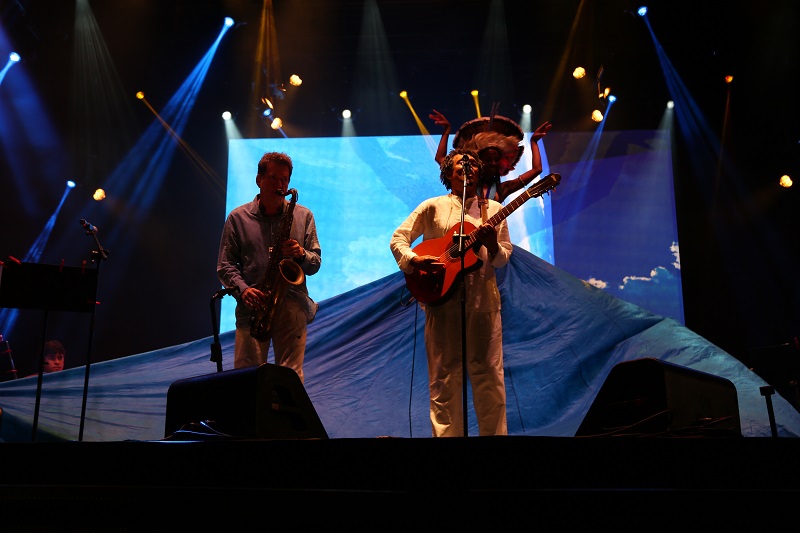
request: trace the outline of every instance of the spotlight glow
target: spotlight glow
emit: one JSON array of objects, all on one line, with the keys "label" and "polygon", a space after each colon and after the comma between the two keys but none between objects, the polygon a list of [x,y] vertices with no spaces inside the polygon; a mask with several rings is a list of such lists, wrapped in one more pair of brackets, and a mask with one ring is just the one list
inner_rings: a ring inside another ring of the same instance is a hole
[{"label": "spotlight glow", "polygon": [[342,111],[342,117],[346,119],[352,118],[351,117],[352,115],[350,110],[348,109],[346,109]]},{"label": "spotlight glow", "polygon": [[106,198],[106,194],[104,190],[101,188],[97,188],[93,195],[93,199],[97,201],[100,201]]},{"label": "spotlight glow", "polygon": [[299,86],[302,84],[302,80],[298,75],[294,74],[290,76],[290,84],[294,86]]},{"label": "spotlight glow", "polygon": [[135,94],[136,98],[141,100],[144,99],[144,95],[143,91],[140,91]]},{"label": "spotlight glow", "polygon": [[530,114],[532,110],[532,106],[528,104],[525,104],[522,109],[523,111],[523,113]]},{"label": "spotlight glow", "polygon": [[272,129],[277,130],[281,128],[282,128],[282,121],[280,118],[276,117],[272,122],[270,126]]},{"label": "spotlight glow", "polygon": [[224,111],[221,116],[222,116],[222,119],[226,121],[231,120],[232,116],[231,112],[229,111]]},{"label": "spotlight glow", "polygon": [[67,183],[67,187],[70,188],[70,189],[75,187],[76,185],[76,183],[72,180],[68,180]]},{"label": "spotlight glow", "polygon": [[233,26],[234,22],[234,20],[230,17],[225,17],[224,21],[224,25],[227,27],[229,27]]},{"label": "spotlight glow", "polygon": [[647,13],[647,8],[646,6],[642,6],[637,10],[637,14],[642,17],[646,15]]},{"label": "spotlight glow", "polygon": [[674,101],[671,100],[667,102],[667,108],[669,109],[673,109],[674,107]]},{"label": "spotlight glow", "polygon": [[792,179],[787,175],[783,175],[780,179],[779,183],[781,187],[787,188],[791,187],[793,183]]},{"label": "spotlight glow", "polygon": [[608,100],[611,104],[612,103],[616,101],[616,97],[614,95],[610,95],[608,98]]},{"label": "spotlight glow", "polygon": [[407,99],[408,95],[407,91],[404,90],[399,93],[399,96],[404,99]]},{"label": "spotlight glow", "polygon": [[591,119],[594,121],[600,123],[603,119],[603,115],[599,110],[595,110],[592,112]]},{"label": "spotlight glow", "polygon": [[584,77],[585,77],[586,73],[585,69],[582,67],[576,67],[574,71],[573,72],[573,77],[576,79],[580,79]]},{"label": "spotlight glow", "polygon": [[21,56],[17,53],[15,52],[11,52],[9,55],[9,59],[10,61],[15,63],[20,61],[21,60]]}]

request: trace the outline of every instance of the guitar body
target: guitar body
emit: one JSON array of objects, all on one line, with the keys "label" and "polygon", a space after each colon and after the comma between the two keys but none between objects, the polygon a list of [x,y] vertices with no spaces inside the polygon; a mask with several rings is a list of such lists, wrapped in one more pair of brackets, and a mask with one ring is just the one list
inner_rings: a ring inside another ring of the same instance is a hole
[{"label": "guitar body", "polygon": [[[462,274],[461,265],[461,260],[457,253],[458,243],[454,241],[454,235],[458,235],[461,224],[459,223],[452,227],[444,237],[425,240],[412,249],[418,255],[430,255],[440,257],[440,262],[444,263],[444,268],[436,273],[432,273],[416,270],[410,274],[405,274],[406,285],[413,296],[421,303],[429,305],[439,305],[448,299]],[[464,257],[464,273],[470,272],[482,266],[482,262],[471,248],[467,248]],[[465,220],[464,225],[464,235],[470,234],[476,228]]]}]

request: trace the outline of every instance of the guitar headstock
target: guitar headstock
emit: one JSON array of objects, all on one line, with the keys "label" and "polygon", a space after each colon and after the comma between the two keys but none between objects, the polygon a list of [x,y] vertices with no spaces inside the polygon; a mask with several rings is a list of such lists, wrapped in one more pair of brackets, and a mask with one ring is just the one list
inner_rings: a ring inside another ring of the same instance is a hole
[{"label": "guitar headstock", "polygon": [[556,188],[556,186],[561,182],[561,175],[556,172],[552,172],[537,182],[532,185],[525,191],[533,197],[539,196]]}]

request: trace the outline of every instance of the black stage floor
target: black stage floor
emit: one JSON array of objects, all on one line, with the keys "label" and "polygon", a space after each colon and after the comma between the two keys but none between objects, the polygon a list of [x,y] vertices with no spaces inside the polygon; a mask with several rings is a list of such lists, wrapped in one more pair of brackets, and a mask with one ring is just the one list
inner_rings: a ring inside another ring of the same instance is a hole
[{"label": "black stage floor", "polygon": [[493,529],[567,531],[600,527],[636,531],[682,530],[715,531],[721,528],[764,527],[796,530],[799,514],[795,507],[800,491],[800,439],[757,438],[511,437],[239,440],[2,443],[1,531],[88,531],[243,530],[446,531],[489,527]]}]

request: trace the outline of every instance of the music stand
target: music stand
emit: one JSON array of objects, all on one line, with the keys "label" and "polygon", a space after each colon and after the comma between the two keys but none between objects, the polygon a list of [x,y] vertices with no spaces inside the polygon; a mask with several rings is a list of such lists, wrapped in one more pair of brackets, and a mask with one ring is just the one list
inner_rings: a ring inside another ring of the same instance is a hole
[{"label": "music stand", "polygon": [[79,436],[82,441],[88,385],[89,369],[91,358],[91,349],[99,272],[99,261],[97,270],[85,266],[77,267],[20,262],[13,259],[7,262],[0,262],[0,307],[7,308],[43,310],[44,314],[39,370],[33,424],[32,441],[36,436],[43,378],[44,343],[47,329],[48,315],[50,311],[60,311],[86,313],[91,313],[89,345],[87,352],[86,370]]}]

